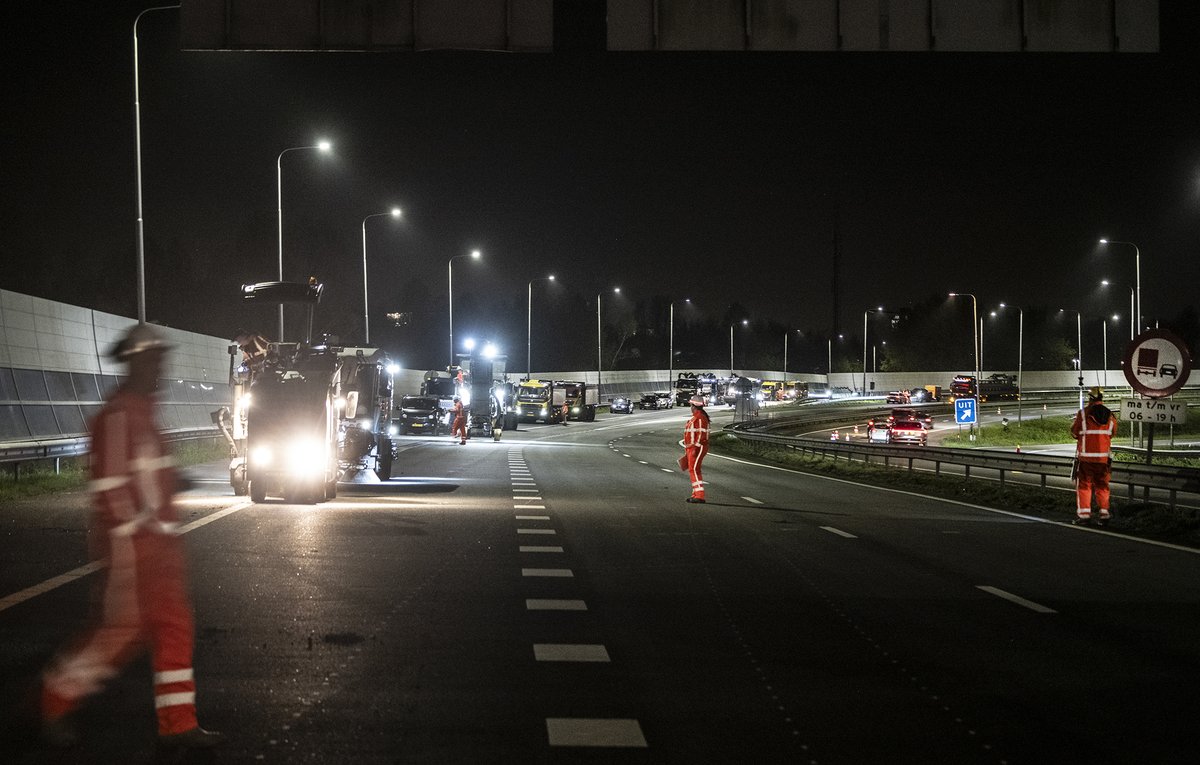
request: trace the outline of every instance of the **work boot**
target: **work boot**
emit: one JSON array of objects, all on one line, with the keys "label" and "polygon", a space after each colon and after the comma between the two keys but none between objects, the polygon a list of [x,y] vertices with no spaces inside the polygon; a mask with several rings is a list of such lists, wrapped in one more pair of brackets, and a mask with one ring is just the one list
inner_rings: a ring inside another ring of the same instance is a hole
[{"label": "work boot", "polygon": [[1083,526],[1091,526],[1092,522],[1090,518],[1084,518],[1078,517],[1072,521],[1072,525]]},{"label": "work boot", "polygon": [[224,737],[220,733],[206,730],[198,726],[187,731],[176,734],[159,735],[158,739],[160,746],[172,748],[203,749],[213,748],[222,743]]},{"label": "work boot", "polygon": [[706,499],[692,496],[685,499],[689,503],[706,503]]},{"label": "work boot", "polygon": [[1098,520],[1097,525],[1100,527],[1107,527],[1111,519],[1111,515],[1101,515]]}]

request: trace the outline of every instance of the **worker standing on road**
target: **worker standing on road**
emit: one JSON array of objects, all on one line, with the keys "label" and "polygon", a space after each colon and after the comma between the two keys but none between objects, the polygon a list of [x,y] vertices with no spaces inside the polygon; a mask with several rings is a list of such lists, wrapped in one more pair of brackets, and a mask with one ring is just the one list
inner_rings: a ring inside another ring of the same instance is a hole
[{"label": "worker standing on road", "polygon": [[77,737],[67,717],[89,696],[96,693],[142,650],[150,650],[154,677],[154,692],[160,744],[173,747],[208,748],[218,744],[222,736],[198,727],[192,661],[194,626],[186,579],[184,552],[173,497],[178,480],[156,421],[154,394],[169,346],[161,332],[141,323],[127,332],[109,354],[128,365],[128,377],[109,399],[91,425],[91,473],[92,513],[89,537],[91,559],[107,562],[97,589],[98,620],[66,647],[44,672],[41,702],[43,740],[54,746],[71,746]]},{"label": "worker standing on road", "polygon": [[704,408],[704,399],[698,395],[694,395],[689,398],[692,414],[685,427],[682,443],[685,449],[685,455],[686,467],[691,479],[692,493],[686,501],[690,503],[705,503],[705,493],[701,467],[702,462],[709,449],[710,418]]},{"label": "worker standing on road", "polygon": [[466,415],[460,396],[455,396],[453,400],[453,413],[452,436],[461,436],[460,445],[465,445],[467,440],[467,435]]},{"label": "worker standing on road", "polygon": [[1099,508],[1098,526],[1106,526],[1111,517],[1110,511],[1111,441],[1117,430],[1116,416],[1103,404],[1103,390],[1099,387],[1092,387],[1088,393],[1088,405],[1078,412],[1072,425],[1071,432],[1077,441],[1076,457],[1077,505],[1077,517],[1073,523],[1080,525],[1092,525],[1092,501],[1093,493]]}]

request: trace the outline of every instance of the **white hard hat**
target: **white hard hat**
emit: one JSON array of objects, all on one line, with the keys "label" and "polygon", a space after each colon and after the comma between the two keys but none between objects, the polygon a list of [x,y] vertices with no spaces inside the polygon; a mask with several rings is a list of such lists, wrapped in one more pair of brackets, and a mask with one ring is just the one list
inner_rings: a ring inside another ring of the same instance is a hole
[{"label": "white hard hat", "polygon": [[127,331],[123,337],[113,346],[109,353],[111,357],[124,361],[135,355],[148,350],[167,350],[172,347],[161,332],[149,324],[137,324]]},{"label": "white hard hat", "polygon": [[694,395],[689,398],[689,403],[694,406],[704,407],[705,403],[704,398],[698,395]]}]

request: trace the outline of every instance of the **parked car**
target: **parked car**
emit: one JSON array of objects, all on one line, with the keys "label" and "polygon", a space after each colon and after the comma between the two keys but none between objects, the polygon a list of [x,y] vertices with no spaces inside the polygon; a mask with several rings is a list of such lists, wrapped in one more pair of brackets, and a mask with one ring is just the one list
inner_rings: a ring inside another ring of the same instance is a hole
[{"label": "parked car", "polygon": [[889,426],[898,421],[912,421],[920,423],[927,430],[932,429],[933,425],[932,416],[920,410],[909,408],[897,408],[892,410],[888,417],[888,424]]},{"label": "parked car", "polygon": [[664,409],[671,408],[674,402],[670,393],[666,391],[659,391],[657,392],[647,393],[642,396],[639,405],[643,409]]},{"label": "parked car", "polygon": [[619,413],[632,414],[634,407],[634,403],[632,399],[628,397],[618,397],[611,400],[610,405],[610,412],[614,414]]},{"label": "parked car", "polygon": [[442,425],[445,415],[436,396],[406,395],[401,398],[397,416],[394,419],[401,434],[427,433],[436,435],[444,429]]},{"label": "parked car", "polygon": [[924,447],[927,443],[927,432],[920,422],[908,420],[910,421],[896,421],[888,429],[888,442],[895,444],[912,444]]}]

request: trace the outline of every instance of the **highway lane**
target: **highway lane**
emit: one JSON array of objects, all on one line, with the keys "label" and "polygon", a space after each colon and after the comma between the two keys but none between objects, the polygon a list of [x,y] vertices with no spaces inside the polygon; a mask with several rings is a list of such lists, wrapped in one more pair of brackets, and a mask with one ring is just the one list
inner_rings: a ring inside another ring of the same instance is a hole
[{"label": "highway lane", "polygon": [[[710,504],[687,505],[688,481],[675,465],[685,412],[670,409],[560,426],[524,426],[499,442],[407,438],[392,482],[343,484],[338,501],[310,507],[273,503],[247,507],[220,482],[220,465],[185,500],[193,520],[216,519],[188,533],[198,620],[197,668],[202,719],[231,736],[218,762],[900,762],[1183,761],[1196,695],[1198,556],[1035,520],[711,457],[706,462]],[[58,500],[4,510],[2,597],[81,565],[83,502]],[[86,576],[0,611],[0,686],[6,698],[19,698],[58,641],[79,623],[88,598]],[[22,745],[15,722],[4,740],[15,761],[152,761],[151,695],[141,666],[81,716],[89,750],[50,760]]]}]

